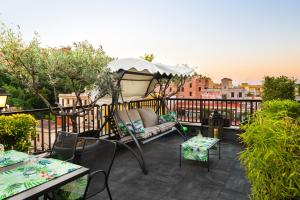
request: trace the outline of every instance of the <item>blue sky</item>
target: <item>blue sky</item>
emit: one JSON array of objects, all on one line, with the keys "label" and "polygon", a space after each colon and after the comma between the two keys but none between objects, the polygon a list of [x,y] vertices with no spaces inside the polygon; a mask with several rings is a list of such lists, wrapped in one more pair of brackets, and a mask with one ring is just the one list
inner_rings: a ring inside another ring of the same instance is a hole
[{"label": "blue sky", "polygon": [[225,76],[241,82],[245,81],[254,82],[260,80],[266,75],[286,75],[300,80],[300,1],[296,0],[201,0],[156,0],[148,1],[142,0],[112,1],[96,0],[82,1],[70,0],[25,0],[0,0],[0,20],[9,26],[20,25],[24,38],[29,41],[35,31],[39,33],[43,46],[61,46],[84,40],[88,40],[96,46],[101,45],[110,56],[117,57],[138,57],[146,53],[154,53],[156,61],[169,64],[186,64],[197,67],[198,72],[210,76],[216,81]]}]

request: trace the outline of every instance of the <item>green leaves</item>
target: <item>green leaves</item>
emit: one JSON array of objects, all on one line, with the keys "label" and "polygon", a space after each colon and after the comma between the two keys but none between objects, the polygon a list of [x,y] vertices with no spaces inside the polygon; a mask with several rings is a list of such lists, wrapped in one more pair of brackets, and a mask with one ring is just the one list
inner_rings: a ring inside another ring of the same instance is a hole
[{"label": "green leaves", "polygon": [[300,196],[300,118],[300,104],[295,101],[285,100],[283,101],[277,100],[264,102],[261,111],[257,111],[247,124],[243,125],[245,132],[240,135],[241,140],[247,147],[240,153],[239,157],[246,170],[248,179],[250,180],[252,186],[251,199],[291,199]]},{"label": "green leaves", "polygon": [[263,89],[263,93],[262,97],[263,101],[265,101],[277,99],[281,99],[281,100],[285,99],[294,100],[295,98],[295,86],[296,88],[295,80],[289,79],[288,77],[284,76],[276,77],[272,77],[266,76],[264,82]]},{"label": "green leaves", "polygon": [[0,119],[0,143],[5,145],[5,149],[11,149],[13,146],[15,150],[25,151],[29,150],[28,149],[31,145],[31,139],[35,137],[36,131],[35,133],[35,128],[37,124],[37,122],[33,116],[26,114],[17,114],[13,115],[7,116],[1,114]]},{"label": "green leaves", "polygon": [[[78,105],[81,105],[80,94],[88,91],[95,87],[99,90],[100,98],[107,94],[113,88],[110,74],[106,66],[113,59],[106,55],[102,48],[94,48],[91,44],[86,41],[80,42],[67,47],[55,48],[44,48],[40,46],[39,38],[37,34],[28,44],[23,40],[20,31],[14,31],[5,26],[1,26],[0,41],[0,70],[6,70],[12,78],[18,81],[34,95],[42,99],[46,106],[50,108],[55,107],[58,100],[58,93],[69,93],[74,92],[77,98]],[[52,93],[48,92],[49,89],[54,91]]]}]

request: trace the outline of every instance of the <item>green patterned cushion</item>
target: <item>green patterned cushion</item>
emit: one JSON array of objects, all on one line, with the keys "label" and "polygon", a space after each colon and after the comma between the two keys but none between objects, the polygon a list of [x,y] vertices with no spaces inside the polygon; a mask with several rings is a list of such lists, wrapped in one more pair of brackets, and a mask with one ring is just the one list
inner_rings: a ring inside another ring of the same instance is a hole
[{"label": "green patterned cushion", "polygon": [[143,124],[141,120],[136,120],[131,123],[130,122],[126,123],[126,127],[124,124],[125,123],[119,123],[119,127],[121,131],[122,131],[124,135],[128,135],[129,134],[129,130],[133,133],[144,133],[145,131]]},{"label": "green patterned cushion", "polygon": [[122,132],[124,135],[128,135],[129,133],[127,128],[125,124],[123,123],[119,123],[119,127]]},{"label": "green patterned cushion", "polygon": [[83,196],[86,188],[87,186],[87,176],[83,176],[83,177],[77,179],[63,186],[57,190],[54,191],[54,199],[61,200],[73,200],[82,199]]},{"label": "green patterned cushion", "polygon": [[170,112],[164,115],[161,115],[159,118],[159,122],[160,124],[168,122],[175,122],[177,121],[176,118],[177,120],[176,116],[177,116],[175,111],[171,111],[173,112]]}]

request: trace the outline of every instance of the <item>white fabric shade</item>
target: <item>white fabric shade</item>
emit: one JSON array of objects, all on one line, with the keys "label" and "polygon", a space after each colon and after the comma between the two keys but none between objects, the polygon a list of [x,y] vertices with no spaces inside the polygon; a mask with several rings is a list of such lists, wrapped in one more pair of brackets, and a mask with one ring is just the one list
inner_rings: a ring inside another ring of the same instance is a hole
[{"label": "white fabric shade", "polygon": [[194,71],[192,68],[185,66],[175,66],[167,65],[159,63],[152,63],[140,58],[125,58],[121,59],[115,60],[109,63],[108,66],[111,70],[112,72],[116,72],[121,69],[126,70],[132,70],[134,69],[139,72],[142,72],[154,74],[156,73],[170,75],[180,75],[184,76],[189,75]]},{"label": "white fabric shade", "polygon": [[174,66],[166,65],[159,63],[152,63],[140,58],[125,58],[121,59],[115,60],[108,64],[108,68],[113,72],[124,72],[120,82],[123,98],[134,97],[143,97],[147,95],[154,90],[157,82],[157,75],[170,75],[187,76],[191,74],[194,70],[186,66]]}]

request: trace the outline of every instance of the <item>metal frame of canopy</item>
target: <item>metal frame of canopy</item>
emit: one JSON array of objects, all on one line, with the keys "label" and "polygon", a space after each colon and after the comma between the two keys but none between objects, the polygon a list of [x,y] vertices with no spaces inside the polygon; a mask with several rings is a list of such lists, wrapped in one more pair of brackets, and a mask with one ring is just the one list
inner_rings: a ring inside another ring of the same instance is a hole
[{"label": "metal frame of canopy", "polygon": [[[121,97],[122,104],[125,104],[123,92],[121,92],[125,90],[125,97],[128,97],[128,95],[136,94],[140,97],[146,97],[151,94],[159,84],[160,101],[159,108],[154,112],[158,113],[159,109],[166,107],[166,91],[170,84],[172,78],[176,72],[174,69],[169,71],[167,70],[170,66],[159,64],[155,64],[139,59],[134,59],[130,58],[125,60],[123,67],[122,64],[122,60],[112,61],[113,64],[109,64],[108,67],[112,68],[113,73],[119,78],[116,82],[116,86],[122,90],[119,92],[115,92],[112,96],[112,107],[107,118],[100,128],[99,132],[101,132],[108,122],[111,127],[114,120],[114,116],[117,112],[119,103],[119,98]],[[140,143],[147,143],[142,141],[141,142],[136,138],[134,133],[129,130],[129,133],[132,138],[132,141],[136,144],[138,152],[134,151],[131,147],[124,143],[117,141],[118,144],[128,149],[136,158],[144,174],[148,173],[147,172],[146,165],[144,157],[142,148]],[[170,132],[176,131],[185,139],[182,133],[175,127],[175,131],[173,128]],[[130,120],[131,125],[132,122],[128,114],[126,107],[124,107]],[[126,87],[127,83],[131,83],[130,87]],[[184,79],[188,73],[187,71],[186,75],[180,77]],[[167,133],[160,133],[161,136],[165,135]],[[137,87],[135,92],[132,87]],[[154,139],[161,137],[159,136],[156,135]],[[143,86],[145,91],[140,90]],[[154,140],[151,137],[148,141]],[[133,61],[131,66],[129,61]],[[165,113],[165,109],[162,109],[163,113]],[[180,86],[184,84],[183,80]],[[190,70],[189,74],[190,73],[194,70]],[[119,125],[113,124],[117,127]],[[164,81],[164,87],[163,84],[163,79]],[[179,125],[181,123],[177,122]],[[115,64],[116,66],[112,65]]]}]

